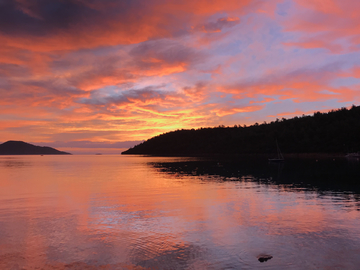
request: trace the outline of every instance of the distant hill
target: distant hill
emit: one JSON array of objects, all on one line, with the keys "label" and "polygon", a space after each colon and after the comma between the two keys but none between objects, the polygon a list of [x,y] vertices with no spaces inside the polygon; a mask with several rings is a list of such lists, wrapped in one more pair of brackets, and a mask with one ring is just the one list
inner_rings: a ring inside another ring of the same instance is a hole
[{"label": "distant hill", "polygon": [[49,147],[36,146],[22,141],[8,141],[0,145],[0,155],[65,155],[65,154],[69,155],[70,153],[60,151],[56,149]]},{"label": "distant hill", "polygon": [[279,146],[283,153],[343,153],[360,151],[360,106],[352,106],[351,109],[342,108],[325,113],[316,112],[311,116],[302,116],[289,119],[277,119],[271,123],[255,124],[249,127],[243,126],[226,127],[222,126],[211,128],[202,128],[195,130],[179,130],[165,133],[150,139],[123,152],[122,154],[136,154],[155,155],[178,156],[191,156],[241,154],[264,154],[271,155],[276,152],[276,139],[278,142]]}]

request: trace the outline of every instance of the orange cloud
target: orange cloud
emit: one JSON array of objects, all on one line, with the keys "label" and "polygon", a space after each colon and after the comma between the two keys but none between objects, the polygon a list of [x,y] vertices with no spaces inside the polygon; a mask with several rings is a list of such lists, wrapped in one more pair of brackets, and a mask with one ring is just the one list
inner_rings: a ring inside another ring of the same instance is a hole
[{"label": "orange cloud", "polygon": [[214,113],[218,116],[221,117],[238,113],[247,112],[251,112],[260,110],[265,106],[250,106],[240,107],[236,106],[231,106],[229,107],[215,108],[210,111]]},{"label": "orange cloud", "polygon": [[[217,126],[221,123],[227,124],[255,122],[251,115],[260,114],[256,111],[267,111],[267,104],[285,101],[295,103],[302,112],[302,102],[323,101],[345,102],[358,101],[357,85],[334,87],[333,79],[341,76],[343,80],[359,77],[357,69],[348,70],[352,65],[342,54],[350,51],[356,52],[358,43],[357,12],[360,7],[356,3],[350,8],[340,1],[333,0],[324,6],[321,1],[295,1],[290,5],[281,0],[267,1],[263,0],[195,1],[178,1],[150,0],[140,6],[135,1],[103,1],[67,0],[41,1],[19,0],[0,3],[0,106],[1,120],[6,120],[2,130],[7,137],[33,136],[43,141],[64,140],[87,140],[102,141],[141,140],[160,133],[180,128],[195,128],[203,126]],[[339,54],[339,59],[328,59],[329,51],[308,55],[302,49],[325,48],[334,54]],[[330,65],[331,60],[339,64]]]}]

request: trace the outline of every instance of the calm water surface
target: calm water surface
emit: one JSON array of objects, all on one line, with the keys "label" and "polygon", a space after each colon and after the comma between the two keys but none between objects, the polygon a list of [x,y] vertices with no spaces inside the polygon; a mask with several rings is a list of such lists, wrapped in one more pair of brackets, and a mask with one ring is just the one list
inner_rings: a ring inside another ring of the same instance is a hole
[{"label": "calm water surface", "polygon": [[[360,269],[360,165],[358,160],[288,160],[283,164],[270,164],[265,160],[226,160],[183,158],[164,158],[125,156],[75,156],[0,156],[0,269]],[[257,258],[263,255],[272,255],[272,259],[262,263]]]}]

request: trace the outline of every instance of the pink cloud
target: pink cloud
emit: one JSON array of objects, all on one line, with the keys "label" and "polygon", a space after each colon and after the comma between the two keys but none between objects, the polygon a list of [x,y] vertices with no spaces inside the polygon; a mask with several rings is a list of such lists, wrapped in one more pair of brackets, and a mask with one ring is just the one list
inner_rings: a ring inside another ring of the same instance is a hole
[{"label": "pink cloud", "polygon": [[349,52],[360,49],[357,42],[360,31],[357,26],[360,22],[359,14],[360,10],[360,6],[359,2],[350,0],[330,0],[325,2],[318,0],[314,1],[310,0],[296,0],[297,7],[295,7],[291,19],[285,21],[284,26],[287,31],[297,32],[301,34],[298,41],[286,43],[285,44],[293,46],[298,46],[304,48],[326,48],[335,53],[340,53]]},{"label": "pink cloud", "polygon": [[[141,6],[132,1],[99,1],[68,0],[62,1],[18,0],[1,4],[0,15],[0,113],[5,121],[1,133],[18,139],[26,134],[43,141],[65,140],[122,141],[141,140],[154,135],[179,128],[195,128],[203,126],[216,126],[220,123],[236,124],[253,121],[252,113],[267,117],[264,112],[274,102],[294,102],[298,111],[306,111],[302,106],[303,102],[328,102],[333,99],[334,104],[359,101],[357,85],[334,87],[333,80],[340,76],[343,80],[358,78],[360,73],[354,63],[356,56],[346,57],[347,52],[356,53],[360,37],[357,27],[360,4],[334,0],[328,2],[299,0],[289,1],[278,0],[180,1],[150,0]],[[314,48],[326,49],[311,54]],[[339,58],[330,58],[337,53]]]},{"label": "pink cloud", "polygon": [[[92,48],[105,45],[134,44],[155,38],[172,37],[190,31],[191,26],[205,20],[207,16],[220,12],[240,13],[253,1],[248,0],[244,1],[230,0],[225,2],[217,0],[209,2],[205,1],[148,1],[146,5],[141,5],[131,2],[114,1],[107,3],[100,1],[94,1],[90,3],[83,1],[65,1],[47,2],[22,0],[17,2],[8,3],[3,6],[3,21],[0,21],[0,30],[6,28],[7,32],[3,31],[2,37],[3,43],[11,47],[29,49],[33,51],[39,51],[70,50],[82,48]],[[217,21],[218,27],[231,24],[231,19]],[[59,5],[57,13],[50,7],[55,4]],[[22,20],[26,23],[26,28],[18,22]]]},{"label": "pink cloud", "polygon": [[211,33],[222,32],[220,31],[224,28],[232,27],[240,23],[240,22],[239,18],[232,18],[228,17],[226,18],[221,18],[219,19],[215,22],[211,22],[193,27],[191,28],[195,30],[196,31],[201,31],[207,33]]},{"label": "pink cloud", "polygon": [[327,89],[327,85],[335,72],[324,70],[322,71],[300,70],[299,71],[286,74],[268,76],[256,81],[240,83],[241,84],[226,87],[219,90],[224,92],[233,94],[235,98],[239,99],[248,98],[259,98],[271,96],[276,96],[280,99],[292,99],[297,102],[310,101],[325,99],[332,97],[332,94],[323,93],[323,90]]}]

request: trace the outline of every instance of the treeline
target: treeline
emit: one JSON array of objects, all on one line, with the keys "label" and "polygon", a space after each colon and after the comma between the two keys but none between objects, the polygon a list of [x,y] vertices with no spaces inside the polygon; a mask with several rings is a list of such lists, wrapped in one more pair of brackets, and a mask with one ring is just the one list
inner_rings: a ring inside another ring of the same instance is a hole
[{"label": "treeline", "polygon": [[152,138],[123,152],[123,154],[133,154],[182,156],[186,155],[195,156],[222,154],[268,154],[270,155],[276,151],[275,141],[277,140],[280,148],[283,153],[343,153],[360,151],[360,106],[353,105],[351,109],[343,108],[325,113],[316,112],[311,116],[303,116],[290,119],[277,119],[273,122],[260,124],[256,123],[249,127],[238,125],[231,127],[222,126],[211,128],[202,128],[195,130],[178,130],[162,134]]}]

